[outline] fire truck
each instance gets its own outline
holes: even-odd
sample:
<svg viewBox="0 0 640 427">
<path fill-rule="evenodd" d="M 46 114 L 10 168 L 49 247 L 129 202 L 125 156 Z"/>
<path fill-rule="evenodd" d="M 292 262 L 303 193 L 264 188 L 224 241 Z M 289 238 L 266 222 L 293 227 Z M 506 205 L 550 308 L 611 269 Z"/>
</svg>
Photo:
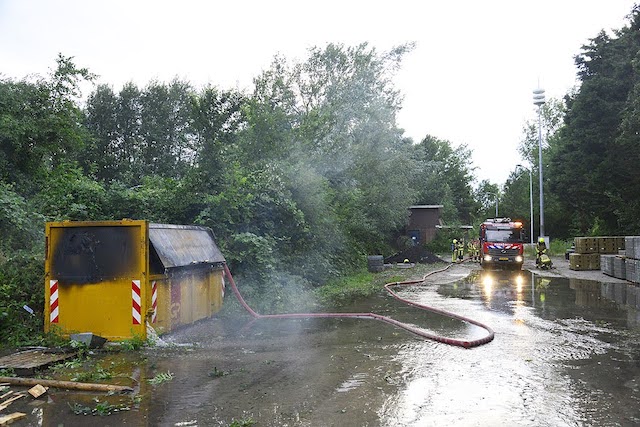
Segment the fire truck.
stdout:
<svg viewBox="0 0 640 427">
<path fill-rule="evenodd" d="M 481 264 L 484 269 L 521 269 L 524 261 L 524 231 L 522 222 L 518 221 L 513 221 L 509 218 L 490 218 L 481 224 L 479 233 L 481 254 L 480 259 Z"/>
</svg>

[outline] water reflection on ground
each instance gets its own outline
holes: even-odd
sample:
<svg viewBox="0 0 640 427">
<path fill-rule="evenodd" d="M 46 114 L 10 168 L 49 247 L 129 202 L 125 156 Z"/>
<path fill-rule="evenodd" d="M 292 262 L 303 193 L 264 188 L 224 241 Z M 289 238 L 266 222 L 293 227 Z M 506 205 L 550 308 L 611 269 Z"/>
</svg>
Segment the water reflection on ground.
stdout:
<svg viewBox="0 0 640 427">
<path fill-rule="evenodd" d="M 117 364 L 124 377 L 131 377 L 138 390 L 129 412 L 103 417 L 81 417 L 70 412 L 69 407 L 80 395 L 51 389 L 48 401 L 28 410 L 35 414 L 17 425 L 177 425 L 222 426 L 250 420 L 261 426 L 451 426 L 513 426 L 640 425 L 640 322 L 638 312 L 640 300 L 635 286 L 536 275 L 529 272 L 484 272 L 478 269 L 459 281 L 460 270 L 450 272 L 455 281 L 397 289 L 402 297 L 469 317 L 493 327 L 496 340 L 471 350 L 424 340 L 386 324 L 360 319 L 269 320 L 249 322 L 247 316 L 208 319 L 164 337 L 172 346 L 146 350 L 137 361 L 103 360 L 103 366 Z M 479 327 L 407 306 L 383 293 L 342 308 L 345 312 L 376 312 L 445 336 L 474 338 L 485 333 Z M 164 371 L 173 373 L 173 380 L 154 386 L 147 380 Z"/>
<path fill-rule="evenodd" d="M 474 271 L 468 278 L 457 283 L 438 286 L 437 291 L 426 291 L 418 298 L 426 302 L 437 300 L 449 310 L 459 312 L 493 326 L 497 338 L 490 344 L 467 352 L 447 347 L 439 347 L 437 352 L 423 342 L 415 342 L 413 348 L 399 352 L 397 360 L 402 363 L 407 386 L 400 392 L 389 398 L 380 412 L 383 425 L 544 425 L 552 426 L 573 425 L 617 425 L 634 424 L 640 421 L 638 409 L 640 370 L 638 366 L 638 312 L 635 299 L 626 297 L 635 293 L 634 287 L 623 283 L 608 284 L 555 277 L 541 277 L 529 272 L 494 272 Z"/>
</svg>

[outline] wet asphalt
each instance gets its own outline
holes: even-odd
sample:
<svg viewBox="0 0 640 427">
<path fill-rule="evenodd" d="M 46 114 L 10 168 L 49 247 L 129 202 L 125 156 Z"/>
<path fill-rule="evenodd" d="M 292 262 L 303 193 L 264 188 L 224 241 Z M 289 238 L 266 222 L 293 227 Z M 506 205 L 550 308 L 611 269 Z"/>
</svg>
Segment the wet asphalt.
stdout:
<svg viewBox="0 0 640 427">
<path fill-rule="evenodd" d="M 138 385 L 135 397 L 97 396 L 51 390 L 46 400 L 21 406 L 29 416 L 13 425 L 71 426 L 76 425 L 220 426 L 233 425 L 290 426 L 621 426 L 640 425 L 640 314 L 631 284 L 610 279 L 598 272 L 571 272 L 558 258 L 556 271 L 485 272 L 472 264 L 458 265 L 430 278 L 425 284 L 399 291 L 407 299 L 470 317 L 492 327 L 496 338 L 488 344 L 470 350 L 421 339 L 389 325 L 362 319 L 271 320 L 251 322 L 247 316 L 209 319 L 164 337 L 169 346 L 145 350 L 142 360 L 110 355 L 102 361 Z M 379 313 L 441 335 L 473 338 L 484 334 L 481 328 L 403 305 L 382 293 L 341 310 Z M 95 400 L 130 403 L 130 410 L 106 416 L 74 415 L 69 405 L 78 402 L 95 407 Z M 172 373 L 171 380 L 153 386 L 148 380 L 163 372 Z"/>
</svg>

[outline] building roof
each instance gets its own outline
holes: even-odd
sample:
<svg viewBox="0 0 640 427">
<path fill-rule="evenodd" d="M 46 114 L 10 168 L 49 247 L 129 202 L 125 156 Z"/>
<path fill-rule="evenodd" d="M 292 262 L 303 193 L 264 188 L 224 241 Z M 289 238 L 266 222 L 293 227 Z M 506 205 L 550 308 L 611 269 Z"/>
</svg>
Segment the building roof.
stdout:
<svg viewBox="0 0 640 427">
<path fill-rule="evenodd" d="M 224 263 L 225 259 L 215 242 L 213 232 L 208 227 L 161 224 L 155 224 L 151 223 L 149 226 L 149 238 L 159 257 L 165 268 L 171 268 L 197 264 L 207 263 L 212 264 Z"/>
<path fill-rule="evenodd" d="M 443 205 L 412 205 L 414 206 L 409 206 L 409 209 L 440 209 L 444 207 Z"/>
</svg>

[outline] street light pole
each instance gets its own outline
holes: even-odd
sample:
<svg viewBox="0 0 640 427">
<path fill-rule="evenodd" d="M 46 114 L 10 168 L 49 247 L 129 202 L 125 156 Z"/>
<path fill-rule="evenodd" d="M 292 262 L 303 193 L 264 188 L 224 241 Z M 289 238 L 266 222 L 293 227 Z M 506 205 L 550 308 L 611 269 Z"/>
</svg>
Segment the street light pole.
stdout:
<svg viewBox="0 0 640 427">
<path fill-rule="evenodd" d="M 528 168 L 520 164 L 515 167 L 523 168 L 527 170 L 529 174 L 529 179 L 530 213 L 530 236 L 531 244 L 534 245 L 534 227 L 533 204 L 533 198 L 532 175 L 532 167 Z"/>
<path fill-rule="evenodd" d="M 538 132 L 539 154 L 539 187 L 540 193 L 539 197 L 540 203 L 540 237 L 545 237 L 544 224 L 544 210 L 543 187 L 543 176 L 542 153 L 542 133 L 541 110 L 542 106 L 545 102 L 545 90 L 538 88 L 533 91 L 533 101 L 534 105 L 538 106 Z"/>
<path fill-rule="evenodd" d="M 532 176 L 532 167 L 528 169 L 529 174 L 530 198 L 530 237 L 531 243 L 533 246 L 534 242 L 534 225 L 533 220 L 534 222 L 533 211 L 533 197 Z"/>
</svg>

